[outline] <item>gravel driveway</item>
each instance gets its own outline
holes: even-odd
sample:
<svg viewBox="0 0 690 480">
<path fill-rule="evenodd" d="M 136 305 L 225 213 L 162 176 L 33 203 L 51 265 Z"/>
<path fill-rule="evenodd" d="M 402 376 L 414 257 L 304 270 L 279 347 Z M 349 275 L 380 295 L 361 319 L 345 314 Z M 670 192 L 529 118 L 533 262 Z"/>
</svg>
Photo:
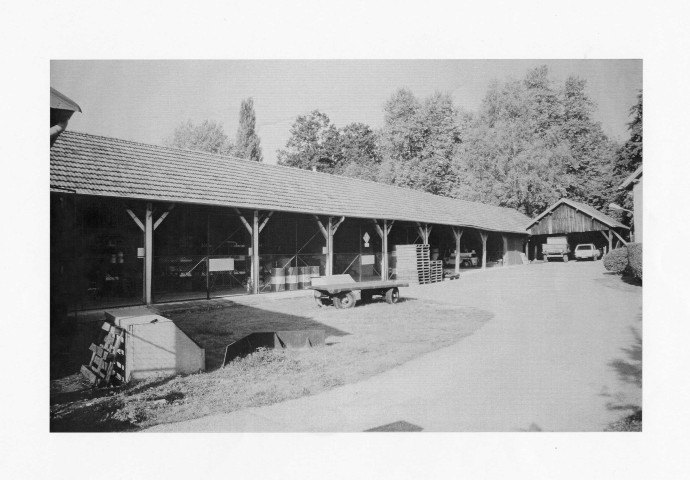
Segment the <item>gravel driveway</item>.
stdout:
<svg viewBox="0 0 690 480">
<path fill-rule="evenodd" d="M 274 405 L 155 427 L 156 431 L 355 431 L 374 429 L 442 431 L 599 431 L 641 405 L 641 322 L 642 289 L 607 273 L 600 262 L 538 264 L 463 273 L 460 280 L 403 289 L 402 295 L 477 307 L 491 312 L 496 316 L 474 334 L 449 347 L 438 350 L 362 382 L 341 387 L 316 395 Z"/>
</svg>

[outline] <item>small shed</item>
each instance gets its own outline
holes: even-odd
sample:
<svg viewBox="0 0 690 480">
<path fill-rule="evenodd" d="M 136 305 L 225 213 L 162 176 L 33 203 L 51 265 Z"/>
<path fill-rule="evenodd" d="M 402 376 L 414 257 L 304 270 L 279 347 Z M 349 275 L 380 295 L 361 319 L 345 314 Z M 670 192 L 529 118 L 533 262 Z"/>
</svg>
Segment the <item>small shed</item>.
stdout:
<svg viewBox="0 0 690 480">
<path fill-rule="evenodd" d="M 527 228 L 530 238 L 529 243 L 530 249 L 529 254 L 531 259 L 541 259 L 541 246 L 551 236 L 567 236 L 572 251 L 578 243 L 592 243 L 604 252 L 610 251 L 616 244 L 627 244 L 626 238 L 629 234 L 629 228 L 611 217 L 586 204 L 563 198 L 558 201 L 535 218 Z"/>
</svg>

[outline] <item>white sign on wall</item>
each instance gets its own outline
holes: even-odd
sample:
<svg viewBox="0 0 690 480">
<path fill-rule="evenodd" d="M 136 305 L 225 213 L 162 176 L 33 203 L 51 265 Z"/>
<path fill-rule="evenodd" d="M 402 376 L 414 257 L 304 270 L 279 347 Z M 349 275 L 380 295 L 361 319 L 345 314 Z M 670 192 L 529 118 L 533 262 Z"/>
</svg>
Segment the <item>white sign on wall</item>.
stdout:
<svg viewBox="0 0 690 480">
<path fill-rule="evenodd" d="M 366 233 L 365 231 L 364 237 L 363 235 L 364 245 L 365 247 L 369 247 L 369 241 L 371 237 L 370 236 L 367 231 Z"/>
<path fill-rule="evenodd" d="M 361 258 L 361 265 L 374 265 L 375 263 L 375 255 L 362 255 Z"/>
<path fill-rule="evenodd" d="M 222 271 L 234 271 L 234 258 L 211 258 L 209 261 L 209 269 L 211 272 Z"/>
</svg>

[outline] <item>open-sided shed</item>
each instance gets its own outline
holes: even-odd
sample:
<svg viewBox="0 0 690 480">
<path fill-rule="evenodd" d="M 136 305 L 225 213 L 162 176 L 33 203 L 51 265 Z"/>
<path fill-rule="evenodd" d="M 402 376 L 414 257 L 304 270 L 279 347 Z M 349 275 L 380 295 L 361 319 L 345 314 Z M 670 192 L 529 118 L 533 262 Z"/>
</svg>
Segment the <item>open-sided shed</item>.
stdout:
<svg viewBox="0 0 690 480">
<path fill-rule="evenodd" d="M 567 236 L 571 250 L 579 243 L 592 243 L 602 250 L 609 251 L 616 245 L 620 243 L 627 244 L 628 227 L 588 205 L 564 198 L 558 201 L 532 220 L 527 229 L 530 236 L 530 259 L 538 259 L 541 255 L 541 246 L 549 236 Z"/>
<path fill-rule="evenodd" d="M 51 286 L 72 289 L 73 302 L 81 305 L 134 304 L 235 294 L 268 292 L 284 269 L 286 289 L 304 267 L 322 274 L 349 274 L 358 280 L 387 279 L 394 275 L 393 252 L 395 244 L 426 243 L 440 250 L 476 250 L 483 268 L 488 264 L 508 264 L 519 261 L 528 237 L 524 227 L 529 218 L 516 210 L 433 195 L 424 192 L 318 172 L 242 160 L 209 153 L 157 146 L 68 131 L 60 136 L 51 149 Z"/>
</svg>

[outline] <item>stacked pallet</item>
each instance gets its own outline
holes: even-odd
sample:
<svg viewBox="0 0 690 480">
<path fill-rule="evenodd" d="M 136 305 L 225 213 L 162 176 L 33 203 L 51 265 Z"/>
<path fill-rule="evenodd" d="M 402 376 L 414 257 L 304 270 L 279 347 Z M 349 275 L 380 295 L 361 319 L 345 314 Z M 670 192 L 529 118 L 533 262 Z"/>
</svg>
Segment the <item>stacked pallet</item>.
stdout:
<svg viewBox="0 0 690 480">
<path fill-rule="evenodd" d="M 396 279 L 406 281 L 412 284 L 418 284 L 431 283 L 430 268 L 429 245 L 425 244 L 414 244 L 412 245 L 395 245 L 396 267 Z"/>
<path fill-rule="evenodd" d="M 435 260 L 430 262 L 430 275 L 431 283 L 441 282 L 443 279 L 443 260 Z"/>
<path fill-rule="evenodd" d="M 103 337 L 99 345 L 92 343 L 89 349 L 92 352 L 91 359 L 88 365 L 82 365 L 81 370 L 82 375 L 87 379 L 92 386 L 107 386 L 114 382 L 123 383 L 124 381 L 125 360 L 124 345 L 124 330 L 107 322 L 104 322 L 102 328 Z"/>
</svg>

